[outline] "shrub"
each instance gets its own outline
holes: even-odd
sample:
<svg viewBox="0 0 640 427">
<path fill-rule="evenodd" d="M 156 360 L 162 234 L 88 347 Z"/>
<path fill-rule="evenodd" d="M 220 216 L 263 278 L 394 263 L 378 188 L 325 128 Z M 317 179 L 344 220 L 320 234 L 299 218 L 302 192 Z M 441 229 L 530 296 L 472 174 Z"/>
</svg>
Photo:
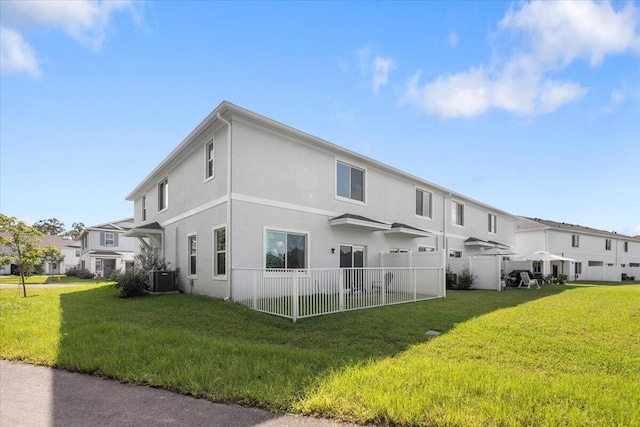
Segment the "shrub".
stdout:
<svg viewBox="0 0 640 427">
<path fill-rule="evenodd" d="M 119 296 L 122 298 L 126 298 L 140 296 L 144 296 L 149 288 L 149 281 L 148 274 L 145 274 L 141 269 L 131 269 L 123 273 L 120 271 L 114 273 L 110 276 L 110 280 L 114 280 L 117 282 L 113 285 L 120 290 Z"/>
<path fill-rule="evenodd" d="M 457 276 L 457 283 L 454 289 L 463 290 L 469 290 L 475 282 L 477 278 L 472 272 L 468 265 L 465 264 L 463 268 L 461 273 Z"/>
<path fill-rule="evenodd" d="M 94 274 L 89 271 L 89 270 L 81 268 L 79 264 L 66 270 L 65 274 L 70 277 L 77 277 L 81 279 L 90 279 L 94 278 Z"/>
<path fill-rule="evenodd" d="M 457 281 L 457 274 L 453 273 L 453 271 L 451 270 L 449 265 L 447 265 L 445 274 L 446 282 L 446 288 L 449 289 L 456 289 Z"/>
<path fill-rule="evenodd" d="M 565 274 L 559 274 L 558 277 L 552 279 L 552 283 L 554 284 L 561 285 L 565 284 L 565 283 L 568 278 L 569 277 Z"/>
</svg>

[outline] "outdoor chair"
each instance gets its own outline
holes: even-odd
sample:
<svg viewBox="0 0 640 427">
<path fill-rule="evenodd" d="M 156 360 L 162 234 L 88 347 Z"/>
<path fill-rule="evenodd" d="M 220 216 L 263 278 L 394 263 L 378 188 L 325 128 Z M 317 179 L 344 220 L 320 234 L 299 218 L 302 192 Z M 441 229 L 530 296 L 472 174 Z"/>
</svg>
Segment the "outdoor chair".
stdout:
<svg viewBox="0 0 640 427">
<path fill-rule="evenodd" d="M 386 273 L 385 273 L 383 278 L 384 284 L 384 289 L 387 293 L 388 292 L 390 291 L 391 283 L 393 279 L 393 273 L 389 272 L 388 272 Z M 377 280 L 372 283 L 372 290 L 375 292 L 380 292 L 383 288 L 379 280 Z"/>
<path fill-rule="evenodd" d="M 526 288 L 530 289 L 532 285 L 538 286 L 536 287 L 540 290 L 540 286 L 537 279 L 531 279 L 528 274 L 529 273 L 523 272 L 521 273 L 520 274 L 521 280 L 519 286 L 518 285 L 519 288 L 523 286 L 523 284 Z"/>
</svg>

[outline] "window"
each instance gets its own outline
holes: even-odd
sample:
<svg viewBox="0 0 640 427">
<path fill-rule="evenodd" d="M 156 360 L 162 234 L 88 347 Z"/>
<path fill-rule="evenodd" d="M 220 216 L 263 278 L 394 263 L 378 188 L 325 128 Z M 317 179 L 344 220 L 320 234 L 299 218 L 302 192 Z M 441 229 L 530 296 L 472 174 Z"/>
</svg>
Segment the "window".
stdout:
<svg viewBox="0 0 640 427">
<path fill-rule="evenodd" d="M 582 274 L 582 263 L 580 262 L 576 262 L 575 265 L 575 274 L 577 275 Z"/>
<path fill-rule="evenodd" d="M 340 268 L 363 268 L 365 263 L 365 247 L 357 245 L 344 244 L 340 246 Z M 353 274 L 349 273 L 347 276 L 348 280 L 351 281 L 358 278 L 358 274 Z"/>
<path fill-rule="evenodd" d="M 188 238 L 188 255 L 189 259 L 188 276 L 195 276 L 197 272 L 197 235 L 189 235 Z"/>
<path fill-rule="evenodd" d="M 488 216 L 488 232 L 493 234 L 497 234 L 497 216 L 493 214 L 489 213 Z"/>
<path fill-rule="evenodd" d="M 102 271 L 102 259 L 96 259 L 95 262 L 95 269 L 96 273 L 101 273 Z"/>
<path fill-rule="evenodd" d="M 214 144 L 211 140 L 205 147 L 205 179 L 209 179 L 214 177 Z"/>
<path fill-rule="evenodd" d="M 599 266 L 603 266 L 604 264 L 604 262 L 600 261 L 588 261 L 588 266 L 593 267 Z"/>
<path fill-rule="evenodd" d="M 426 246 L 418 246 L 418 252 L 431 252 L 435 251 L 435 249 L 434 247 Z"/>
<path fill-rule="evenodd" d="M 407 249 L 395 248 L 393 248 L 388 251 L 391 253 L 408 253 L 411 252 Z"/>
<path fill-rule="evenodd" d="M 624 252 L 628 252 L 628 248 L 629 242 L 626 242 L 625 240 L 624 245 Z"/>
<path fill-rule="evenodd" d="M 572 235 L 572 247 L 579 247 L 579 235 Z"/>
<path fill-rule="evenodd" d="M 416 188 L 416 215 L 432 219 L 432 209 L 433 194 Z"/>
<path fill-rule="evenodd" d="M 449 257 L 452 258 L 462 258 L 462 251 L 456 250 L 450 250 L 449 253 Z"/>
<path fill-rule="evenodd" d="M 147 217 L 146 216 L 146 195 L 143 195 L 141 200 L 142 210 L 142 221 L 145 222 Z"/>
<path fill-rule="evenodd" d="M 158 212 L 162 211 L 168 208 L 168 190 L 169 192 L 168 183 L 168 178 L 167 178 L 158 184 Z"/>
<path fill-rule="evenodd" d="M 533 271 L 535 273 L 541 273 L 542 271 L 542 262 L 540 261 L 532 261 Z"/>
<path fill-rule="evenodd" d="M 635 268 L 640 267 L 640 263 L 629 263 L 629 267 L 633 267 Z"/>
<path fill-rule="evenodd" d="M 104 246 L 114 246 L 115 244 L 115 237 L 114 233 L 106 232 L 104 234 Z"/>
<path fill-rule="evenodd" d="M 336 188 L 337 196 L 357 201 L 364 202 L 365 171 L 361 169 L 339 162 L 337 163 Z"/>
<path fill-rule="evenodd" d="M 611 239 L 605 239 L 605 250 L 611 250 Z"/>
<path fill-rule="evenodd" d="M 274 231 L 266 231 L 266 248 L 265 261 L 266 268 L 300 269 L 306 267 L 306 254 L 307 236 L 303 234 Z"/>
<path fill-rule="evenodd" d="M 226 228 L 219 228 L 214 230 L 214 276 L 226 276 Z"/>
<path fill-rule="evenodd" d="M 452 223 L 459 226 L 464 226 L 464 204 L 454 201 L 452 201 Z"/>
<path fill-rule="evenodd" d="M 75 252 L 75 257 L 80 257 L 80 250 L 76 249 Z"/>
</svg>

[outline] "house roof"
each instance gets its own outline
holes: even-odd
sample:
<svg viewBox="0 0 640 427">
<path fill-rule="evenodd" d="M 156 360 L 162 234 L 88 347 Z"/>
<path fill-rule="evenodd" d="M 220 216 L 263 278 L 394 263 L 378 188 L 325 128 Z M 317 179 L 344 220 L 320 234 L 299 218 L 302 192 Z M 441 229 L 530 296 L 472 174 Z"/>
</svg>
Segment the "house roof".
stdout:
<svg viewBox="0 0 640 427">
<path fill-rule="evenodd" d="M 55 246 L 60 249 L 67 248 L 80 248 L 80 242 L 76 241 L 66 238 L 58 236 L 47 235 L 43 235 L 40 240 L 38 244 L 40 247 L 51 246 Z M 10 234 L 6 233 L 1 233 L 2 237 L 6 237 Z"/>
<path fill-rule="evenodd" d="M 589 234 L 607 237 L 632 240 L 640 240 L 637 236 L 629 236 L 617 233 L 574 224 L 559 222 L 537 218 L 523 217 L 516 217 L 515 232 L 539 229 L 554 229 L 577 233 Z"/>
<path fill-rule="evenodd" d="M 90 231 L 112 231 L 121 232 L 126 231 L 133 228 L 134 220 L 133 216 L 101 224 L 91 226 L 87 227 L 80 232 L 80 238 L 81 238 Z"/>
<path fill-rule="evenodd" d="M 362 228 L 372 230 L 374 231 L 379 230 L 389 230 L 392 226 L 389 224 L 384 222 L 371 219 L 363 216 L 352 214 L 347 213 L 328 220 L 332 226 L 349 226 Z"/>
<path fill-rule="evenodd" d="M 218 119 L 218 115 L 229 121 L 235 115 L 247 121 L 258 123 L 262 126 L 267 127 L 295 138 L 316 147 L 345 156 L 355 158 L 385 172 L 407 179 L 419 185 L 425 186 L 446 195 L 463 200 L 515 219 L 514 215 L 468 197 L 393 167 L 301 131 L 236 105 L 224 100 L 135 188 L 125 199 L 132 201 L 141 195 L 150 187 L 157 184 L 159 180 L 167 175 L 174 163 L 187 154 L 191 146 L 203 132 L 213 126 L 223 126 L 222 121 Z"/>
<path fill-rule="evenodd" d="M 93 255 L 114 256 L 120 256 L 123 254 L 116 252 L 112 251 L 108 251 L 97 250 L 93 251 L 90 251 L 90 254 Z"/>
</svg>

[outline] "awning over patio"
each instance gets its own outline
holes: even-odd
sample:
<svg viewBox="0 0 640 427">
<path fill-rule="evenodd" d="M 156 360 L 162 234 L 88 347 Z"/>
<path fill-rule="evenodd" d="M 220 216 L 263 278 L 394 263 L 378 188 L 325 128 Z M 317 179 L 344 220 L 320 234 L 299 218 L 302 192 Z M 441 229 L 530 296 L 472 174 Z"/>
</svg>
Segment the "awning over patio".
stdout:
<svg viewBox="0 0 640 427">
<path fill-rule="evenodd" d="M 395 234 L 404 235 L 408 237 L 427 237 L 433 234 L 432 233 L 412 226 L 400 223 L 393 223 L 390 229 L 383 232 L 386 234 Z"/>
<path fill-rule="evenodd" d="M 487 248 L 491 248 L 496 246 L 496 244 L 473 237 L 470 237 L 464 241 L 464 245 L 467 246 L 483 247 Z"/>
<path fill-rule="evenodd" d="M 391 224 L 386 223 L 361 216 L 347 213 L 340 216 L 330 219 L 329 222 L 331 226 L 346 226 L 358 228 L 373 231 L 383 231 L 391 229 Z"/>
<path fill-rule="evenodd" d="M 145 224 L 131 229 L 124 234 L 124 236 L 138 238 L 143 245 L 148 249 L 158 249 L 162 248 L 163 233 L 164 231 L 163 227 L 158 222 L 152 222 L 154 223 Z"/>
</svg>

